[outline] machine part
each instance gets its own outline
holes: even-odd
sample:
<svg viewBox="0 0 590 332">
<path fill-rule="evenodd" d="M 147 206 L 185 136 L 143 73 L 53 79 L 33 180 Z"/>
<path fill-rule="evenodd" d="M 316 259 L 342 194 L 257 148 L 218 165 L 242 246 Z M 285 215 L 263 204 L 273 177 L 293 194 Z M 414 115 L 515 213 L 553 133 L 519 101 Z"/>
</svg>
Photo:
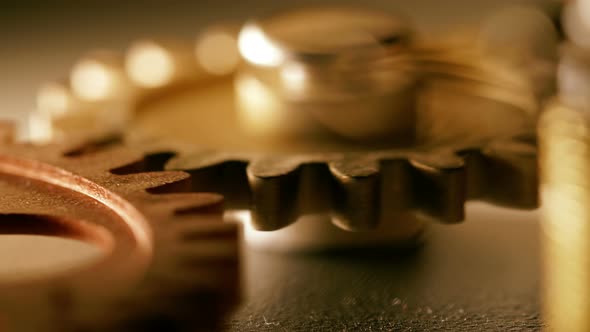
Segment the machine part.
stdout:
<svg viewBox="0 0 590 332">
<path fill-rule="evenodd" d="M 237 76 L 238 84 L 259 84 L 269 91 L 276 101 L 267 112 L 273 112 L 276 123 L 271 126 L 260 126 L 261 122 L 244 116 L 245 127 L 258 135 L 283 135 L 287 131 L 313 131 L 327 128 L 345 137 L 368 140 L 385 137 L 400 139 L 413 136 L 415 91 L 419 81 L 409 52 L 412 35 L 410 25 L 400 18 L 383 12 L 357 8 L 320 8 L 298 9 L 247 22 L 239 34 L 238 44 L 244 63 Z M 241 95 L 239 106 L 250 107 L 248 95 Z M 253 111 L 245 110 L 238 114 L 251 115 Z"/>
<path fill-rule="evenodd" d="M 535 95 L 542 100 L 554 96 L 556 92 L 556 67 L 558 59 L 558 34 L 554 23 L 543 9 L 533 6 L 513 5 L 494 13 L 483 22 L 478 38 L 480 47 L 484 53 L 500 61 L 506 66 L 520 70 L 525 75 L 529 76 Z"/>
<path fill-rule="evenodd" d="M 158 156 L 141 153 L 118 144 L 70 146 L 52 145 L 41 147 L 13 144 L 0 145 L 0 191 L 2 195 L 0 233 L 48 235 L 74 238 L 98 245 L 102 252 L 101 259 L 56 276 L 0 284 L 0 324 L 3 331 L 129 331 L 152 329 L 172 331 L 210 331 L 219 329 L 221 319 L 239 298 L 238 247 L 238 225 L 222 222 L 222 196 L 206 193 L 188 193 L 191 182 L 187 173 L 158 171 Z"/>
<path fill-rule="evenodd" d="M 227 197 L 229 206 L 239 209 L 248 209 L 252 211 L 254 228 L 261 230 L 276 230 L 295 222 L 300 216 L 327 213 L 333 217 L 333 222 L 341 228 L 349 230 L 368 230 L 383 222 L 403 222 L 402 213 L 417 212 L 435 220 L 452 223 L 463 220 L 463 205 L 467 199 L 483 200 L 501 205 L 524 208 L 536 207 L 536 156 L 534 146 L 518 137 L 512 137 L 505 140 L 486 141 L 480 144 L 448 145 L 441 148 L 418 148 L 410 150 L 390 150 L 356 153 L 313 154 L 290 156 L 273 156 L 220 153 L 195 153 L 175 158 L 167 164 L 167 169 L 181 169 L 190 172 L 193 178 L 208 182 L 207 188 L 216 189 Z"/>
<path fill-rule="evenodd" d="M 126 140 L 157 152 L 169 152 L 166 168 L 187 170 L 203 190 L 223 193 L 230 211 L 252 210 L 252 223 L 256 229 L 268 231 L 283 228 L 305 215 L 328 215 L 338 227 L 348 230 L 370 230 L 383 223 L 386 229 L 396 229 L 392 238 L 403 240 L 419 237 L 427 219 L 456 223 L 463 219 L 463 205 L 467 199 L 484 200 L 497 204 L 532 209 L 537 203 L 536 158 L 533 137 L 537 106 L 533 91 L 509 79 L 506 68 L 495 68 L 493 76 L 488 67 L 482 68 L 479 60 L 435 47 L 404 55 L 417 57 L 416 63 L 426 67 L 428 72 L 437 74 L 423 81 L 416 97 L 411 124 L 404 124 L 414 135 L 408 139 L 350 140 L 326 130 L 289 137 L 252 136 L 240 120 L 241 112 L 254 112 L 252 118 L 261 123 L 275 120 L 278 115 L 265 113 L 270 110 L 277 94 L 255 80 L 216 74 L 202 75 L 188 83 L 171 81 L 159 87 L 145 90 L 130 101 L 119 105 L 135 116 L 123 132 Z M 184 141 L 193 144 L 194 148 L 182 149 L 149 146 L 152 137 Z M 159 49 L 175 60 L 174 50 L 160 43 Z M 67 114 L 80 114 L 75 108 L 56 113 Z M 107 105 L 113 101 L 108 99 L 101 102 Z"/>
<path fill-rule="evenodd" d="M 356 8 L 319 8 L 294 10 L 247 22 L 239 34 L 238 44 L 244 63 L 237 75 L 239 107 L 246 108 L 238 113 L 246 129 L 263 136 L 284 135 L 291 132 L 312 133 L 319 130 L 328 130 L 350 140 L 363 141 L 388 140 L 408 141 L 414 138 L 416 122 L 416 103 L 424 83 L 434 79 L 458 82 L 473 89 L 500 89 L 508 102 L 524 104 L 523 111 L 534 109 L 534 97 L 530 96 L 528 80 L 518 67 L 507 71 L 507 66 L 497 64 L 482 56 L 471 42 L 453 44 L 448 41 L 433 42 L 420 39 L 405 19 L 379 11 Z M 252 93 L 255 89 L 269 101 L 264 104 L 252 102 Z M 261 112 L 271 119 L 262 123 L 258 118 Z"/>
</svg>

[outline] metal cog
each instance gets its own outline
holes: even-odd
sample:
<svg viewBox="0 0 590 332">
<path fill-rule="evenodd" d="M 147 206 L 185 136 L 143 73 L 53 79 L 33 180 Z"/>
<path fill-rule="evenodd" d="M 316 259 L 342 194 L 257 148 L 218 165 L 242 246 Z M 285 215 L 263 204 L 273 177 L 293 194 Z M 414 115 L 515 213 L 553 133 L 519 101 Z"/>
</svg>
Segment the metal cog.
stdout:
<svg viewBox="0 0 590 332">
<path fill-rule="evenodd" d="M 376 228 L 380 222 L 391 222 L 403 214 L 416 212 L 439 221 L 450 223 L 464 220 L 464 205 L 467 200 L 480 200 L 503 206 L 519 208 L 533 208 L 537 206 L 537 193 L 536 148 L 530 137 L 518 136 L 487 140 L 477 144 L 459 144 L 411 150 L 388 150 L 363 153 L 343 153 L 285 156 L 280 157 L 240 154 L 206 152 L 180 155 L 170 160 L 166 165 L 166 169 L 187 171 L 203 189 L 223 193 L 229 208 L 252 210 L 255 229 L 270 231 L 285 227 L 304 215 L 326 213 L 331 215 L 336 225 L 346 230 L 364 230 Z"/>
<path fill-rule="evenodd" d="M 328 213 L 338 227 L 348 230 L 373 229 L 383 223 L 412 228 L 412 236 L 420 231 L 400 220 L 400 215 L 424 216 L 451 223 L 463 220 L 463 205 L 468 200 L 482 200 L 501 205 L 522 208 L 537 207 L 536 149 L 534 139 L 534 114 L 539 106 L 532 92 L 517 76 L 518 85 L 511 80 L 516 75 L 505 68 L 483 69 L 474 65 L 476 76 L 469 70 L 459 81 L 448 77 L 450 72 L 439 73 L 421 87 L 426 98 L 417 102 L 427 110 L 418 124 L 425 135 L 420 142 L 400 147 L 399 142 L 386 142 L 385 146 L 363 146 L 341 142 L 336 145 L 295 142 L 292 149 L 281 149 L 276 146 L 248 149 L 233 120 L 235 114 L 225 114 L 223 108 L 232 102 L 233 87 L 230 72 L 212 73 L 201 67 L 190 50 L 190 42 L 172 47 L 165 42 L 149 41 L 138 44 L 130 49 L 125 60 L 93 54 L 79 63 L 93 63 L 93 69 L 100 68 L 113 84 L 109 94 L 92 100 L 69 84 L 54 85 L 52 91 L 68 102 L 66 108 L 53 111 L 48 107 L 40 107 L 41 114 L 58 113 L 50 116 L 50 125 L 61 130 L 65 138 L 78 135 L 81 127 L 87 133 L 88 123 L 99 124 L 97 130 L 99 134 L 113 130 L 122 132 L 129 142 L 157 152 L 168 151 L 166 169 L 187 171 L 198 184 L 198 189 L 222 193 L 230 209 L 251 209 L 253 216 L 253 224 L 257 230 L 277 230 L 290 224 L 303 215 Z M 165 122 L 175 122 L 168 129 L 176 133 L 183 124 L 188 124 L 192 142 L 206 150 L 194 152 L 189 149 L 154 147 L 144 141 L 146 136 L 167 137 L 164 130 L 155 135 L 136 130 L 138 119 L 133 117 L 139 109 L 150 115 L 143 108 L 152 103 L 157 104 L 171 95 L 180 94 L 182 100 L 200 100 L 184 94 L 188 89 L 204 90 L 211 86 L 209 105 L 190 106 L 188 111 L 178 115 L 172 108 L 160 112 L 147 127 L 161 128 Z M 175 75 L 166 76 L 167 80 L 145 86 L 146 81 L 136 81 L 125 64 L 141 49 L 156 50 L 168 60 L 166 64 Z M 468 96 L 441 107 L 432 101 L 448 92 Z M 135 119 L 121 128 L 108 127 L 105 122 L 113 119 L 112 110 L 119 117 L 126 115 Z M 204 115 L 194 110 L 216 109 Z M 161 71 L 156 64 L 146 69 Z M 212 84 L 203 84 L 208 79 Z"/>
<path fill-rule="evenodd" d="M 157 158 L 117 144 L 102 147 L 89 145 L 75 149 L 64 145 L 34 146 L 15 144 L 5 144 L 0 147 L 0 191 L 4 199 L 0 209 L 0 231 L 4 233 L 54 235 L 80 239 L 98 245 L 104 253 L 100 260 L 53 277 L 0 285 L 0 326 L 7 331 L 128 331 L 138 330 L 210 331 L 219 329 L 220 319 L 238 300 L 238 226 L 222 221 L 222 196 L 206 193 L 187 193 L 190 182 L 188 173 L 173 171 L 156 171 Z"/>
</svg>

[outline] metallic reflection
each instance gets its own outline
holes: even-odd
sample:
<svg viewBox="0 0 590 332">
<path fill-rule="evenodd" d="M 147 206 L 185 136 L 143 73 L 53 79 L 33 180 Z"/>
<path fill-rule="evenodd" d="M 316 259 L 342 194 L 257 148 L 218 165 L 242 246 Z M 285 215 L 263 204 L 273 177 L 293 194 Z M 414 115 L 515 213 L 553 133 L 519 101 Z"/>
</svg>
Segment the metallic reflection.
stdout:
<svg viewBox="0 0 590 332">
<path fill-rule="evenodd" d="M 83 101 L 94 102 L 100 102 L 112 100 L 120 100 L 129 98 L 133 93 L 133 88 L 129 83 L 128 78 L 123 69 L 123 58 L 118 54 L 113 52 L 103 51 L 98 51 L 88 55 L 75 64 L 70 75 L 70 82 L 71 88 L 75 96 Z"/>
<path fill-rule="evenodd" d="M 221 30 L 217 31 L 213 30 L 203 34 L 197 41 L 195 49 L 196 59 L 206 72 L 216 75 L 225 75 L 230 74 L 234 71 L 240 60 L 237 47 L 236 37 L 230 32 Z"/>
<path fill-rule="evenodd" d="M 165 85 L 171 81 L 174 75 L 176 69 L 170 52 L 161 46 L 153 42 L 147 41 L 135 44 L 129 51 L 126 60 L 126 67 L 129 77 L 137 84 L 143 87 L 152 88 L 159 87 Z"/>
<path fill-rule="evenodd" d="M 50 116 L 63 116 L 71 109 L 73 96 L 72 96 L 68 87 L 63 84 L 57 83 L 49 83 L 42 86 L 39 90 L 37 96 L 37 109 L 45 113 Z"/>
<path fill-rule="evenodd" d="M 419 220 L 413 216 L 400 216 L 400 220 L 390 223 L 384 223 L 378 228 L 370 231 L 356 232 L 346 231 L 337 227 L 330 222 L 330 216 L 312 215 L 302 217 L 295 223 L 282 229 L 274 231 L 258 231 L 252 226 L 250 210 L 227 211 L 223 218 L 227 221 L 244 223 L 244 241 L 252 249 L 274 252 L 314 252 L 354 247 L 381 247 L 412 248 L 421 245 L 426 220 Z"/>
<path fill-rule="evenodd" d="M 85 60 L 78 63 L 72 70 L 71 81 L 72 87 L 77 94 L 82 98 L 94 101 L 104 99 L 115 93 L 116 89 L 112 73 L 100 63 L 93 60 Z"/>
<path fill-rule="evenodd" d="M 280 48 L 277 47 L 268 37 L 259 27 L 252 25 L 246 25 L 240 33 L 238 41 L 238 46 L 240 53 L 244 59 L 257 65 L 264 66 L 276 66 L 281 64 L 284 60 L 284 56 Z"/>
</svg>

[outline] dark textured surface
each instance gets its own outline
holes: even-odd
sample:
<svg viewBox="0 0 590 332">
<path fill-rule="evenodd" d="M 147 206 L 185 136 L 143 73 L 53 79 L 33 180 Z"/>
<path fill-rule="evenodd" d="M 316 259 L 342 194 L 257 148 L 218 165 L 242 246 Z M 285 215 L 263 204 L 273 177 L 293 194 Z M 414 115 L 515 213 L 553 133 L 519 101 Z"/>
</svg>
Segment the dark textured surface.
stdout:
<svg viewBox="0 0 590 332">
<path fill-rule="evenodd" d="M 401 255 L 386 250 L 315 255 L 288 255 L 248 252 L 247 290 L 250 297 L 228 322 L 229 331 L 535 331 L 541 328 L 538 291 L 539 284 L 538 243 L 538 226 L 535 213 L 494 209 L 477 203 L 469 207 L 469 220 L 465 224 L 454 226 L 432 226 L 425 247 L 413 253 Z"/>
</svg>

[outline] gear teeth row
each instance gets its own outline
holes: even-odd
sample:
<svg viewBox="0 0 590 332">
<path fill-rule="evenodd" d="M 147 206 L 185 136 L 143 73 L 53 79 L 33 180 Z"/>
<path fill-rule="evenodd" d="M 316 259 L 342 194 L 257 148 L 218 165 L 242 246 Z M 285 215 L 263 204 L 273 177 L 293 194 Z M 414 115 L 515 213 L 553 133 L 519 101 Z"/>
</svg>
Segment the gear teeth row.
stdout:
<svg viewBox="0 0 590 332">
<path fill-rule="evenodd" d="M 135 200 L 142 203 L 148 215 L 158 215 L 158 211 L 164 211 L 157 220 L 161 226 L 155 235 L 155 243 L 167 243 L 167 247 L 155 248 L 157 265 L 146 278 L 144 288 L 158 290 L 148 298 L 140 298 L 148 303 L 147 307 L 142 307 L 135 319 L 122 319 L 121 331 L 128 329 L 130 323 L 138 328 L 155 319 L 159 320 L 159 324 L 168 328 L 178 325 L 178 329 L 211 331 L 218 329 L 218 321 L 201 320 L 205 317 L 219 317 L 225 314 L 226 309 L 234 305 L 240 297 L 239 290 L 239 229 L 234 225 L 224 223 L 222 217 L 224 200 L 221 195 L 209 193 L 189 193 L 192 184 L 188 173 L 174 171 L 140 172 L 141 166 L 134 173 L 114 175 L 116 182 L 141 184 L 142 191 Z M 150 154 L 143 158 L 148 162 L 139 165 L 151 170 L 150 160 L 157 159 L 158 154 Z M 122 168 L 118 166 L 119 173 L 123 173 Z M 109 154 L 109 150 L 103 152 Z"/>
<path fill-rule="evenodd" d="M 329 213 L 339 227 L 349 230 L 373 229 L 381 222 L 388 222 L 404 213 L 415 212 L 445 223 L 455 223 L 464 219 L 464 203 L 469 200 L 482 200 L 505 206 L 524 208 L 533 208 L 537 206 L 537 195 L 536 156 L 534 142 L 515 137 L 477 145 L 411 153 L 369 153 L 362 155 L 320 157 L 311 156 L 264 158 L 212 153 L 198 153 L 180 156 L 171 159 L 165 168 L 184 170 L 190 173 L 193 179 L 193 190 L 221 192 L 228 200 L 228 207 L 238 209 L 251 209 L 255 228 L 268 231 L 282 228 L 297 220 L 300 216 L 319 213 Z"/>
</svg>

